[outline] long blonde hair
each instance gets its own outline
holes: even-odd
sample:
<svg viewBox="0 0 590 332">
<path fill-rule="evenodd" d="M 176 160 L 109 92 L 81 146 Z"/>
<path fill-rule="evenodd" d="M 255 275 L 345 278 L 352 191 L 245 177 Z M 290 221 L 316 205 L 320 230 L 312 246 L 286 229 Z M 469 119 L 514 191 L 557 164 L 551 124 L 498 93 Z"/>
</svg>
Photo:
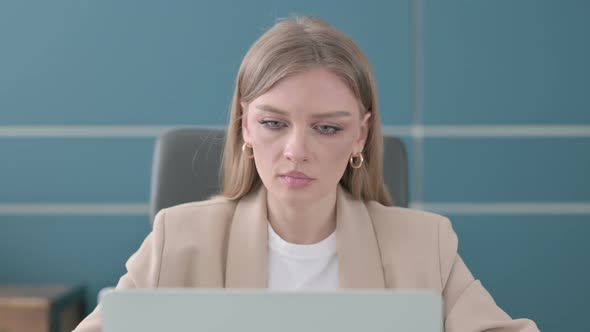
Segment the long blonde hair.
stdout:
<svg viewBox="0 0 590 332">
<path fill-rule="evenodd" d="M 360 49 L 349 37 L 319 19 L 307 16 L 294 16 L 289 18 L 280 20 L 254 43 L 245 56 L 238 71 L 230 112 L 230 117 L 222 160 L 222 171 L 221 176 L 222 190 L 221 195 L 229 199 L 239 199 L 261 184 L 254 162 L 242 155 L 243 136 L 241 131 L 243 111 L 241 103 L 249 103 L 267 91 L 280 80 L 290 75 L 320 66 L 328 69 L 341 78 L 352 90 L 361 106 L 361 119 L 367 111 L 372 113 L 369 122 L 368 133 L 363 152 L 364 162 L 361 168 L 353 169 L 348 165 L 340 181 L 341 185 L 351 193 L 354 198 L 367 201 L 373 200 L 388 206 L 393 204 L 384 183 L 382 166 L 383 156 L 383 143 L 374 76 L 367 58 Z"/>
</svg>

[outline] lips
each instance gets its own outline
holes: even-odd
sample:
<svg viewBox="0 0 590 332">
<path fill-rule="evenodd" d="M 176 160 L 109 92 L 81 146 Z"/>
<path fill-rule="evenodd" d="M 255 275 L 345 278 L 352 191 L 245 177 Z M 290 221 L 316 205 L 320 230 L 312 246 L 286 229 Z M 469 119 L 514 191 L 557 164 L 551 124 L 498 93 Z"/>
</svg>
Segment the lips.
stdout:
<svg viewBox="0 0 590 332">
<path fill-rule="evenodd" d="M 289 187 L 294 188 L 300 188 L 305 187 L 313 183 L 315 179 L 312 178 L 301 172 L 295 171 L 290 171 L 290 172 L 280 175 L 280 179 L 282 183 Z"/>
<path fill-rule="evenodd" d="M 280 175 L 283 176 L 290 177 L 296 179 L 301 179 L 312 180 L 314 179 L 308 176 L 304 173 L 297 171 L 291 171 L 287 173 Z"/>
</svg>

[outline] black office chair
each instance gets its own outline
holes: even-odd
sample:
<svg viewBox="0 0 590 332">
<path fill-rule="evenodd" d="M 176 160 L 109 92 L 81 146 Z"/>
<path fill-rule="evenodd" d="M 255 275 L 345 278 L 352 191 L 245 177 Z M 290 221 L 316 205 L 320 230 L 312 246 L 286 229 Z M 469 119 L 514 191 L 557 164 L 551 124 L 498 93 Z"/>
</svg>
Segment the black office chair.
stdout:
<svg viewBox="0 0 590 332">
<path fill-rule="evenodd" d="M 219 192 L 219 174 L 225 131 L 220 129 L 194 128 L 179 128 L 167 131 L 158 138 L 155 147 L 152 169 L 150 210 L 152 223 L 157 212 L 161 209 L 187 202 L 204 200 Z M 403 142 L 396 137 L 384 136 L 384 176 L 386 185 L 396 206 L 408 207 L 408 176 L 406 151 Z"/>
</svg>

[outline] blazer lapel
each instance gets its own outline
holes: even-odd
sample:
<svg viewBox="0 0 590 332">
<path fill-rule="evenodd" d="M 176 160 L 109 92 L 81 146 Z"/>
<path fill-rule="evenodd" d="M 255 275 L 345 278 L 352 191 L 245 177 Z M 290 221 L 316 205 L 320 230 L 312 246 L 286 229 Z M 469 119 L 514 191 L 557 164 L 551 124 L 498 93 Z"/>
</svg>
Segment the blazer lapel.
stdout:
<svg viewBox="0 0 590 332">
<path fill-rule="evenodd" d="M 240 199 L 236 207 L 229 232 L 225 287 L 228 288 L 267 288 L 268 240 L 268 225 L 266 205 L 266 190 L 261 183 L 259 187 L 247 195 Z"/>
<path fill-rule="evenodd" d="M 240 199 L 236 207 L 229 232 L 225 288 L 267 288 L 268 258 L 268 224 L 266 204 L 266 189 L 261 185 L 251 193 Z M 385 284 L 380 252 L 371 220 L 365 205 L 362 201 L 353 199 L 350 194 L 338 185 L 337 198 L 337 224 L 336 233 L 339 264 L 339 288 L 385 288 Z"/>
<path fill-rule="evenodd" d="M 337 247 L 337 251 L 339 262 L 339 276 L 340 288 L 385 288 L 384 272 L 381 260 L 381 255 L 372 222 L 365 204 L 361 201 L 353 199 L 351 195 L 339 185 L 337 197 L 337 226 L 336 231 Z"/>
</svg>

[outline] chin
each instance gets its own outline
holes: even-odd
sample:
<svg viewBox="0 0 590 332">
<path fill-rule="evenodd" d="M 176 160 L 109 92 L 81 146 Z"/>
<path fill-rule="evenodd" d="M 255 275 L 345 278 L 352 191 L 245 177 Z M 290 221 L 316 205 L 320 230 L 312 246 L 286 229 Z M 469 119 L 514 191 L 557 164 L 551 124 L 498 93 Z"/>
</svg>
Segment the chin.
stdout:
<svg viewBox="0 0 590 332">
<path fill-rule="evenodd" d="M 313 184 L 307 187 L 303 188 L 291 188 L 287 187 L 279 181 L 273 189 L 269 191 L 269 195 L 273 195 L 277 199 L 282 202 L 282 204 L 289 206 L 306 206 L 313 202 L 316 202 L 321 199 L 321 198 L 316 188 L 313 188 Z"/>
</svg>

